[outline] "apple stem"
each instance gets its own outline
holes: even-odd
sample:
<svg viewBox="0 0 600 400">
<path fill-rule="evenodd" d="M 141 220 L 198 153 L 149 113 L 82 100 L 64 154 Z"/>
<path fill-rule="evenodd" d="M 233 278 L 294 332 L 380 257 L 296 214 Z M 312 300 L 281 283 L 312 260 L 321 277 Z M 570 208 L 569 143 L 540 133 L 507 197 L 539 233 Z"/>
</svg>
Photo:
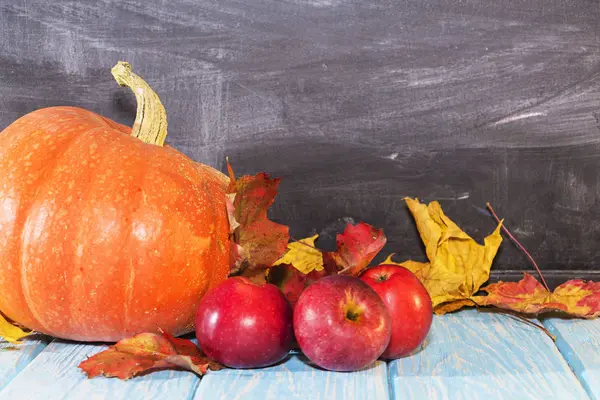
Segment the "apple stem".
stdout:
<svg viewBox="0 0 600 400">
<path fill-rule="evenodd" d="M 354 322 L 358 320 L 359 314 L 349 310 L 349 311 L 346 312 L 346 319 L 347 319 Z"/>
<path fill-rule="evenodd" d="M 510 232 L 506 227 L 504 223 L 502 229 L 509 237 L 513 242 L 528 258 L 535 268 L 546 290 L 550 293 L 550 290 L 546 282 L 540 269 L 534 259 L 531 255 L 525 248 Z M 486 205 L 492 215 L 498 223 L 500 223 L 500 219 L 493 209 L 489 201 Z"/>
</svg>

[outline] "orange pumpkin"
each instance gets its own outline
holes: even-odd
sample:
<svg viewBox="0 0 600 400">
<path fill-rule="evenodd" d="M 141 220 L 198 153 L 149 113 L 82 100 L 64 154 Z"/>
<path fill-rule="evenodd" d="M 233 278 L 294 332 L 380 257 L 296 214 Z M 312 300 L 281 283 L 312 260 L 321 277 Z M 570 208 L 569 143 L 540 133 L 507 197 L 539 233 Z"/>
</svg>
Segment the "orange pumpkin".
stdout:
<svg viewBox="0 0 600 400">
<path fill-rule="evenodd" d="M 229 226 L 224 199 L 229 179 L 217 170 L 195 162 L 173 148 L 163 145 L 166 134 L 166 114 L 157 96 L 142 79 L 132 73 L 128 64 L 120 63 L 112 70 L 119 83 L 132 89 L 138 99 L 138 112 L 133 130 L 89 111 L 72 107 L 53 107 L 38 110 L 24 116 L 6 128 L 0 135 L 0 311 L 14 321 L 36 331 L 62 338 L 84 341 L 115 341 L 142 332 L 154 332 L 161 329 L 177 335 L 192 331 L 197 304 L 207 290 L 228 276 Z"/>
</svg>

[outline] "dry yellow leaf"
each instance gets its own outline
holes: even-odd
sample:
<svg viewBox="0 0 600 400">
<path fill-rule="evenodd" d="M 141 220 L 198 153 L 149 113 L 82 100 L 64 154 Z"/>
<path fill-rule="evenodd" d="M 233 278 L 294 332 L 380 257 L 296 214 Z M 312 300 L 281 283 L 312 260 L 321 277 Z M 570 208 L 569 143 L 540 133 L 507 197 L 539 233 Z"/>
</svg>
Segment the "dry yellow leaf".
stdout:
<svg viewBox="0 0 600 400">
<path fill-rule="evenodd" d="M 9 322 L 0 314 L 0 336 L 7 341 L 14 344 L 18 344 L 23 337 L 27 336 L 32 332 L 25 332 L 20 328 L 14 325 Z"/>
<path fill-rule="evenodd" d="M 430 267 L 430 263 L 426 263 L 409 260 L 399 263 L 393 261 L 392 258 L 395 254 L 390 254 L 381 264 L 402 266 L 408 269 L 414 274 L 422 281 L 424 281 L 424 276 L 426 276 Z"/>
<path fill-rule="evenodd" d="M 490 270 L 494 258 L 502 241 L 500 233 L 501 225 L 500 223 L 493 233 L 485 238 L 484 245 L 480 245 L 465 233 L 452 221 L 444 214 L 439 203 L 435 201 L 427 205 L 420 203 L 418 199 L 405 198 L 405 200 L 414 218 L 421 237 L 425 245 L 429 264 L 413 262 L 400 263 L 418 276 L 424 284 L 430 294 L 434 308 L 444 303 L 440 311 L 460 308 L 459 305 L 466 305 L 465 299 L 470 299 L 489 278 Z M 456 305 L 444 304 L 459 301 Z"/>
<path fill-rule="evenodd" d="M 462 300 L 458 300 L 445 303 L 441 304 L 434 308 L 435 314 L 439 315 L 443 315 L 460 309 L 467 306 L 477 306 L 477 303 L 471 299 L 464 299 Z"/>
<path fill-rule="evenodd" d="M 315 242 L 319 235 L 314 235 L 314 236 L 302 239 L 297 242 L 291 242 L 287 244 L 288 251 L 278 260 L 273 265 L 290 264 L 304 274 L 308 274 L 314 270 L 320 271 L 324 269 L 323 262 L 323 255 L 321 251 L 315 248 Z"/>
<path fill-rule="evenodd" d="M 406 268 L 416 275 L 419 280 L 423 283 L 432 299 L 432 304 L 435 306 L 443 302 L 438 299 L 445 299 L 448 293 L 454 292 L 463 282 L 465 278 L 459 274 L 452 274 L 447 272 L 439 274 L 439 271 L 431 271 L 431 263 L 426 263 L 408 260 L 398 263 L 391 260 L 392 254 L 381 264 L 391 264 L 401 266 Z"/>
</svg>

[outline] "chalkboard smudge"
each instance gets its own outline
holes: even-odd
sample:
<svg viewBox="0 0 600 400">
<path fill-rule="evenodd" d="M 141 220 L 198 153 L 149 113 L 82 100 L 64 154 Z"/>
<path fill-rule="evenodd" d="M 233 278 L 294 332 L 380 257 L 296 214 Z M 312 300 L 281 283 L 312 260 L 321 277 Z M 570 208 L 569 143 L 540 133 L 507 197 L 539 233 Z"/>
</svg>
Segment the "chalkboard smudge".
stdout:
<svg viewBox="0 0 600 400">
<path fill-rule="evenodd" d="M 493 126 L 501 125 L 523 119 L 541 116 L 547 116 L 547 112 L 531 112 L 527 113 L 521 114 L 507 117 L 493 123 Z"/>
<path fill-rule="evenodd" d="M 469 198 L 470 197 L 470 193 L 468 192 L 464 192 L 452 197 L 436 197 L 436 200 L 444 201 L 445 200 L 449 200 L 453 201 L 460 200 L 465 200 Z"/>
</svg>

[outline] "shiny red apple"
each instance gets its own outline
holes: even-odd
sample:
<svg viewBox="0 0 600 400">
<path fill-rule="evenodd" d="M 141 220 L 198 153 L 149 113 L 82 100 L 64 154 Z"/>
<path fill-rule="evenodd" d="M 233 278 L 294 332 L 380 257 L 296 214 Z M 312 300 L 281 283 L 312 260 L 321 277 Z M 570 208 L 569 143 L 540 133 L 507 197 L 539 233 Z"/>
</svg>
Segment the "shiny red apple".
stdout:
<svg viewBox="0 0 600 400">
<path fill-rule="evenodd" d="M 373 363 L 387 347 L 391 333 L 391 318 L 383 302 L 376 292 L 358 278 L 334 275 L 323 278 L 304 289 L 297 302 L 294 311 L 294 330 L 298 344 L 305 355 L 316 365 L 329 370 L 340 371 L 353 371 L 361 369 Z"/>
<path fill-rule="evenodd" d="M 293 312 L 291 306 L 279 289 L 274 285 L 269 284 L 259 285 L 243 277 L 233 277 L 224 281 L 204 296 L 199 305 L 196 316 L 196 336 L 200 347 L 207 356 L 224 365 L 233 368 L 256 368 L 275 364 L 287 355 L 293 341 Z"/>
<path fill-rule="evenodd" d="M 392 334 L 389 344 L 381 358 L 394 359 L 407 355 L 416 349 L 422 344 L 430 329 L 432 321 L 432 304 L 430 296 L 424 286 L 414 274 L 404 267 L 393 265 L 380 265 L 367 269 L 360 278 L 376 291 L 386 306 L 392 320 Z"/>
</svg>

